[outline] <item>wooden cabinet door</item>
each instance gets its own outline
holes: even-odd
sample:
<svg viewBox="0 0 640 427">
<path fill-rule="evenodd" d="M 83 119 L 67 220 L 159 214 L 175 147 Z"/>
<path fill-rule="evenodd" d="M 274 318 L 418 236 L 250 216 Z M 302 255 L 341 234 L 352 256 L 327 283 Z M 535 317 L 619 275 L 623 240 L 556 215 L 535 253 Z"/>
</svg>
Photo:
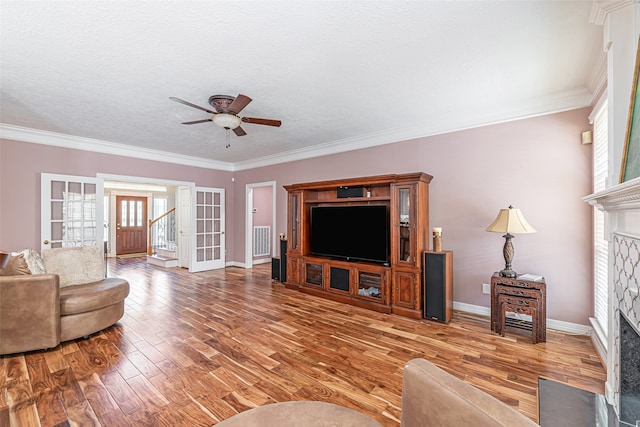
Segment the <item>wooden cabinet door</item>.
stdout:
<svg viewBox="0 0 640 427">
<path fill-rule="evenodd" d="M 303 284 L 307 286 L 316 287 L 320 289 L 324 289 L 325 287 L 326 268 L 324 264 L 320 263 L 311 262 L 303 261 L 303 270 L 304 280 Z"/>
<path fill-rule="evenodd" d="M 301 258 L 297 256 L 291 256 L 287 255 L 287 275 L 286 282 L 287 284 L 298 285 L 301 283 Z"/>
<path fill-rule="evenodd" d="M 417 300 L 418 274 L 410 272 L 395 271 L 394 276 L 392 294 L 392 302 L 394 306 L 404 307 L 411 309 L 416 309 L 418 304 Z"/>
</svg>

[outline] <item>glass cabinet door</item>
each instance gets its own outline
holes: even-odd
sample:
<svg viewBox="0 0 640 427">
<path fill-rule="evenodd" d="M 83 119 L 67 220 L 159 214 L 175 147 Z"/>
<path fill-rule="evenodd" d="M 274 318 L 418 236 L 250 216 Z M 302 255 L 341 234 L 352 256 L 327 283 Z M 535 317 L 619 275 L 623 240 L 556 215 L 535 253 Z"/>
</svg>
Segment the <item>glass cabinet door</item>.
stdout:
<svg viewBox="0 0 640 427">
<path fill-rule="evenodd" d="M 397 187 L 396 210 L 397 210 L 396 237 L 397 241 L 396 248 L 396 263 L 413 263 L 414 259 L 412 240 L 412 233 L 415 226 L 414 212 L 415 208 L 412 204 L 412 186 L 405 186 L 403 187 Z"/>
<path fill-rule="evenodd" d="M 359 296 L 363 296 L 377 300 L 382 300 L 383 296 L 384 273 L 378 273 L 363 271 L 359 270 L 357 276 L 357 291 Z"/>
<path fill-rule="evenodd" d="M 293 251 L 298 251 L 300 243 L 300 231 L 299 227 L 300 213 L 299 193 L 290 193 L 289 204 L 289 216 L 290 214 L 289 223 L 290 228 L 289 233 L 289 249 Z"/>
</svg>

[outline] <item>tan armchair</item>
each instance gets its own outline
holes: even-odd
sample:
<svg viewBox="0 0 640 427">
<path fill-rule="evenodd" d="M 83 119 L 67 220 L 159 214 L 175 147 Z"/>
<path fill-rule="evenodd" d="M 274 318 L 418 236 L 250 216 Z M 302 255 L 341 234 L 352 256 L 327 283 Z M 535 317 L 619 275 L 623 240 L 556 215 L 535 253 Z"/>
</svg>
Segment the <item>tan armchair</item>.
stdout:
<svg viewBox="0 0 640 427">
<path fill-rule="evenodd" d="M 60 307 L 59 280 L 56 274 L 42 274 L 30 275 L 0 276 L 0 354 L 8 354 L 31 350 L 57 347 L 60 342 Z"/>
<path fill-rule="evenodd" d="M 10 259 L 7 266 L 0 273 L 0 355 L 52 348 L 62 342 L 90 335 L 110 326 L 119 320 L 124 314 L 124 302 L 129 292 L 129 282 L 120 278 L 105 278 L 103 253 L 100 247 L 86 247 L 51 249 L 43 254 L 46 274 L 31 274 L 26 263 L 20 256 Z"/>
</svg>

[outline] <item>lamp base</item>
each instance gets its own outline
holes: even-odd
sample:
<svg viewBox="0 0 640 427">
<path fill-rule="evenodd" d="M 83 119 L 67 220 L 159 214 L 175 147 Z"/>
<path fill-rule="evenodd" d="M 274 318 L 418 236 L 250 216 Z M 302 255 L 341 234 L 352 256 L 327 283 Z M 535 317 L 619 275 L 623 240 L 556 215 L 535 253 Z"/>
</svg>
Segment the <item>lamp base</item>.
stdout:
<svg viewBox="0 0 640 427">
<path fill-rule="evenodd" d="M 517 278 L 517 273 L 514 271 L 510 269 L 504 269 L 499 272 L 499 275 L 502 277 L 513 278 Z"/>
</svg>

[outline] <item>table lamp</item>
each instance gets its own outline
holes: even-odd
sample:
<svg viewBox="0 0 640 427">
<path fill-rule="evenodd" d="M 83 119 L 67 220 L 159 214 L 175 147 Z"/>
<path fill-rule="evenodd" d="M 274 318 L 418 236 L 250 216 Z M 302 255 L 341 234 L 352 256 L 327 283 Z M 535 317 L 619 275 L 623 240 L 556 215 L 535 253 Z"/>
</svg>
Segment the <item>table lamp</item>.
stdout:
<svg viewBox="0 0 640 427">
<path fill-rule="evenodd" d="M 486 231 L 493 232 L 507 233 L 503 236 L 505 239 L 505 244 L 503 250 L 503 254 L 505 261 L 505 269 L 499 272 L 501 277 L 517 278 L 517 273 L 512 268 L 512 262 L 514 254 L 514 249 L 511 240 L 514 236 L 511 233 L 535 233 L 536 231 L 525 219 L 520 210 L 509 206 L 509 209 L 501 209 L 493 223 L 487 227 Z"/>
</svg>

